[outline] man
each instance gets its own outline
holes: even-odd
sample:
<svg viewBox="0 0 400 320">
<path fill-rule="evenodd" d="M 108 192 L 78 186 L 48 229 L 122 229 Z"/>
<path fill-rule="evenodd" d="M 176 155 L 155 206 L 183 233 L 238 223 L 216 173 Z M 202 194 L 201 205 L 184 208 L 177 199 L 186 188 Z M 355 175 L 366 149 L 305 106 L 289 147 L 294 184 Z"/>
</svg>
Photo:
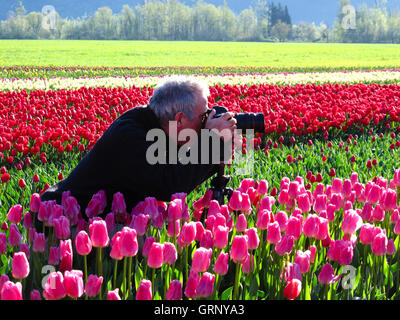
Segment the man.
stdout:
<svg viewBox="0 0 400 320">
<path fill-rule="evenodd" d="M 150 164 L 148 151 L 155 141 L 147 141 L 146 138 L 151 130 L 162 130 L 168 137 L 165 149 L 168 158 L 171 144 L 175 144 L 177 148 L 182 148 L 188 140 L 179 141 L 179 134 L 190 129 L 200 135 L 201 129 L 209 130 L 218 135 L 221 141 L 231 141 L 236 127 L 236 121 L 231 113 L 227 113 L 218 118 L 214 118 L 215 110 L 208 114 L 208 100 L 209 90 L 206 85 L 186 77 L 174 77 L 167 80 L 155 88 L 154 93 L 147 106 L 139 106 L 127 111 L 114 121 L 85 157 L 81 160 L 68 177 L 48 189 L 41 197 L 41 201 L 56 200 L 60 204 L 63 191 L 69 191 L 76 198 L 81 208 L 82 215 L 85 216 L 85 210 L 93 195 L 103 189 L 106 193 L 108 206 L 102 214 L 106 214 L 110 211 L 114 193 L 120 192 L 124 195 L 128 212 L 139 202 L 148 197 L 154 197 L 158 200 L 169 202 L 172 194 L 180 192 L 190 193 L 194 189 L 217 172 L 218 164 L 212 163 L 209 155 L 209 161 L 204 164 L 186 164 L 178 163 Z M 216 146 L 211 144 L 212 148 L 207 150 L 213 153 Z M 199 159 L 202 152 L 199 147 Z"/>
</svg>

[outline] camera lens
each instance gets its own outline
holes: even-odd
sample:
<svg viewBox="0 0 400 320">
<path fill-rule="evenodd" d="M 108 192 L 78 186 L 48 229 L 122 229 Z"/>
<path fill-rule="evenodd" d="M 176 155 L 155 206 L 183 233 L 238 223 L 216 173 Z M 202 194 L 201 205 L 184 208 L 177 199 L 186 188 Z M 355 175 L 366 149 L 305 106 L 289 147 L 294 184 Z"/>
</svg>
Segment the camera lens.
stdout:
<svg viewBox="0 0 400 320">
<path fill-rule="evenodd" d="M 245 130 L 248 129 L 252 129 L 257 133 L 264 133 L 265 131 L 265 121 L 263 113 L 256 113 L 258 114 L 250 113 L 240 113 L 242 114 L 237 114 L 236 113 L 235 118 L 237 122 L 237 129 Z"/>
</svg>

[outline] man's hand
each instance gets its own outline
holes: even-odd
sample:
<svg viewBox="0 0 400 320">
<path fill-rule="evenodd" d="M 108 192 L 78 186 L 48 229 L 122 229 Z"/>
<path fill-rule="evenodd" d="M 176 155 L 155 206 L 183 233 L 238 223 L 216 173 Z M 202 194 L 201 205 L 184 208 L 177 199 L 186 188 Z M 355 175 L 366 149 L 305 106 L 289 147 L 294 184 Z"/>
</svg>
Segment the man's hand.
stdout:
<svg viewBox="0 0 400 320">
<path fill-rule="evenodd" d="M 237 122 L 235 118 L 233 113 L 229 112 L 225 113 L 221 116 L 217 118 L 214 118 L 216 112 L 215 108 L 211 110 L 204 128 L 209 129 L 216 133 L 225 141 L 230 141 L 234 136 L 234 132 L 236 128 L 236 124 Z"/>
</svg>

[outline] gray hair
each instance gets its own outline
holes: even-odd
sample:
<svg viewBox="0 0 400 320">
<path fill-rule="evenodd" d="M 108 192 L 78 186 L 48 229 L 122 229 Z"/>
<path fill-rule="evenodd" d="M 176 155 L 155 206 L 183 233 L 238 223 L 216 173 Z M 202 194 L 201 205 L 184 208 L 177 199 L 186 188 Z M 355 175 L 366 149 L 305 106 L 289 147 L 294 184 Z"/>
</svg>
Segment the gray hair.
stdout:
<svg viewBox="0 0 400 320">
<path fill-rule="evenodd" d="M 185 116 L 191 120 L 194 120 L 194 111 L 199 102 L 200 98 L 202 97 L 207 100 L 209 93 L 209 87 L 205 84 L 192 78 L 185 76 L 174 76 L 168 78 L 166 81 L 156 86 L 152 96 L 150 99 L 148 106 L 156 115 L 159 119 L 162 125 L 166 125 L 170 121 L 174 120 L 175 116 L 178 112 L 182 112 Z"/>
</svg>

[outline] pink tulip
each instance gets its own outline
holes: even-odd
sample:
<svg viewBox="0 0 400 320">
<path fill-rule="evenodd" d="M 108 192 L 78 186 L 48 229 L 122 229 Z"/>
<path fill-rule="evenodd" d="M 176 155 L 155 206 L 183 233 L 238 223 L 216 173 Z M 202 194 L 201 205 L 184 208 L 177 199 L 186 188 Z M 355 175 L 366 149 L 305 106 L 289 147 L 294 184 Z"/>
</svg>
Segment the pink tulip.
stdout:
<svg viewBox="0 0 400 320">
<path fill-rule="evenodd" d="M 114 231 L 115 227 L 115 213 L 111 212 L 106 215 L 105 219 L 107 230 L 110 234 L 111 233 Z"/>
<path fill-rule="evenodd" d="M 310 262 L 313 263 L 314 263 L 316 254 L 316 251 L 317 249 L 315 245 L 311 245 L 308 250 L 310 251 Z"/>
<path fill-rule="evenodd" d="M 196 241 L 200 242 L 202 238 L 205 231 L 203 225 L 200 221 L 196 221 L 198 222 L 195 222 L 196 229 L 196 233 L 195 240 Z"/>
<path fill-rule="evenodd" d="M 335 205 L 335 211 L 339 211 L 342 207 L 343 208 L 344 203 L 344 199 L 341 193 L 333 193 L 331 197 L 330 203 L 334 205 Z"/>
<path fill-rule="evenodd" d="M 388 255 L 392 255 L 396 254 L 396 248 L 394 243 L 394 239 L 389 239 L 388 242 L 386 254 Z"/>
<path fill-rule="evenodd" d="M 5 282 L 10 281 L 9 277 L 5 274 L 2 274 L 0 277 L 0 292 L 1 292 L 3 285 Z"/>
<path fill-rule="evenodd" d="M 92 244 L 90 239 L 86 231 L 81 230 L 77 235 L 75 239 L 75 246 L 78 254 L 86 256 L 87 255 L 91 252 L 92 248 Z"/>
<path fill-rule="evenodd" d="M 295 240 L 298 240 L 300 238 L 302 231 L 302 219 L 292 215 L 289 219 L 287 223 L 286 230 L 286 235 L 291 236 L 293 236 Z"/>
<path fill-rule="evenodd" d="M 138 251 L 138 245 L 136 232 L 135 230 L 128 227 L 123 227 L 121 231 L 120 241 L 119 246 L 121 254 L 125 257 L 132 257 L 136 255 Z"/>
<path fill-rule="evenodd" d="M 266 230 L 270 221 L 270 218 L 272 214 L 273 213 L 267 210 L 260 210 L 257 214 L 257 220 L 256 225 L 257 229 L 264 230 Z"/>
<path fill-rule="evenodd" d="M 64 298 L 66 295 L 66 291 L 64 283 L 64 278 L 61 272 L 57 271 L 59 272 L 51 272 L 45 284 L 45 288 L 43 292 L 43 297 L 47 300 L 58 300 Z"/>
<path fill-rule="evenodd" d="M 382 193 L 381 187 L 375 184 L 370 188 L 370 189 L 367 195 L 367 200 L 370 204 L 374 204 L 378 203 L 381 197 L 381 193 Z"/>
<path fill-rule="evenodd" d="M 347 179 L 343 181 L 342 190 L 341 192 L 344 198 L 346 198 L 350 197 L 352 190 L 352 184 L 350 180 L 348 179 Z"/>
<path fill-rule="evenodd" d="M 281 190 L 278 197 L 278 202 L 283 205 L 287 204 L 290 201 L 289 196 L 288 190 L 284 189 L 282 190 L 281 188 Z"/>
<path fill-rule="evenodd" d="M 399 211 L 400 210 L 396 209 L 392 212 L 391 219 L 391 224 L 396 224 L 400 217 L 399 212 Z"/>
<path fill-rule="evenodd" d="M 32 290 L 30 294 L 30 300 L 38 301 L 42 300 L 40 292 L 37 290 Z"/>
<path fill-rule="evenodd" d="M 12 276 L 16 279 L 20 280 L 25 278 L 29 275 L 30 269 L 29 263 L 25 253 L 23 252 L 16 252 L 13 257 L 12 266 Z"/>
<path fill-rule="evenodd" d="M 34 252 L 43 252 L 45 251 L 46 243 L 45 234 L 41 233 L 35 233 L 33 241 L 33 245 L 32 248 Z"/>
<path fill-rule="evenodd" d="M 293 263 L 287 262 L 284 267 L 281 274 L 281 280 L 284 280 L 285 283 L 287 283 L 292 280 L 295 279 L 301 280 L 302 279 L 302 275 L 300 270 L 300 266 L 296 263 Z"/>
<path fill-rule="evenodd" d="M 327 205 L 327 218 L 329 222 L 333 222 L 335 218 L 336 205 L 335 207 L 335 205 L 330 203 L 330 204 Z"/>
<path fill-rule="evenodd" d="M 310 268 L 311 256 L 311 252 L 307 250 L 307 251 L 304 252 L 300 250 L 298 250 L 294 262 L 298 264 L 300 267 L 300 271 L 302 274 L 308 272 Z"/>
<path fill-rule="evenodd" d="M 309 196 L 305 193 L 302 194 L 297 197 L 297 199 L 299 208 L 301 209 L 303 213 L 307 213 L 310 212 L 311 208 L 311 202 Z"/>
<path fill-rule="evenodd" d="M 250 178 L 246 178 L 241 181 L 240 185 L 239 189 L 240 187 L 241 192 L 246 193 L 247 193 L 247 192 L 249 188 L 254 186 L 254 180 Z"/>
<path fill-rule="evenodd" d="M 18 228 L 15 224 L 11 224 L 9 229 L 9 233 L 8 240 L 9 244 L 13 247 L 19 246 L 21 242 L 22 237 L 20 232 Z"/>
<path fill-rule="evenodd" d="M 85 294 L 89 297 L 96 297 L 99 293 L 103 281 L 103 277 L 99 277 L 96 275 L 92 275 L 92 274 L 88 276 L 87 281 L 85 287 Z"/>
<path fill-rule="evenodd" d="M 350 265 L 353 258 L 353 246 L 351 242 L 350 241 L 342 240 L 337 240 L 331 242 L 327 255 L 328 259 L 336 261 L 341 265 Z"/>
<path fill-rule="evenodd" d="M 259 210 L 265 210 L 272 211 L 273 208 L 272 208 L 276 201 L 276 199 L 275 198 L 271 196 L 266 196 L 268 197 L 263 198 L 260 203 Z"/>
<path fill-rule="evenodd" d="M 182 240 L 185 246 L 187 246 L 191 244 L 195 239 L 196 235 L 196 226 L 195 222 L 189 222 L 188 224 L 186 221 L 184 225 L 183 225 L 181 230 Z"/>
<path fill-rule="evenodd" d="M 267 240 L 269 243 L 276 244 L 281 240 L 281 233 L 280 229 L 279 224 L 276 220 L 275 222 L 269 224 L 267 234 Z"/>
<path fill-rule="evenodd" d="M 17 224 L 21 221 L 22 218 L 23 208 L 21 205 L 13 205 L 15 206 L 11 207 L 7 214 L 7 216 L 8 220 L 12 223 Z"/>
<path fill-rule="evenodd" d="M 31 214 L 28 210 L 24 215 L 23 226 L 26 230 L 28 230 L 32 227 L 33 219 Z"/>
<path fill-rule="evenodd" d="M 0 255 L 4 254 L 5 252 L 6 254 L 7 248 L 7 241 L 6 234 L 0 232 Z"/>
<path fill-rule="evenodd" d="M 294 244 L 294 238 L 291 236 L 284 235 L 281 240 L 281 241 L 277 243 L 275 247 L 275 251 L 280 255 L 282 256 L 287 253 L 289 253 L 292 251 Z"/>
<path fill-rule="evenodd" d="M 288 220 L 288 216 L 287 216 L 286 212 L 282 211 L 279 211 L 275 216 L 275 221 L 276 221 L 279 223 L 280 231 L 285 233 Z"/>
<path fill-rule="evenodd" d="M 217 228 L 215 228 L 214 233 L 213 243 L 215 247 L 221 249 L 225 248 L 228 243 L 228 239 L 229 229 L 228 227 L 221 226 L 217 226 Z"/>
<path fill-rule="evenodd" d="M 315 237 L 315 238 L 319 240 L 323 240 L 329 236 L 329 222 L 327 219 L 320 217 L 318 217 L 319 222 L 318 223 L 318 231 Z"/>
<path fill-rule="evenodd" d="M 57 247 L 50 247 L 49 252 L 48 260 L 48 264 L 53 265 L 58 265 L 60 262 L 60 249 Z"/>
<path fill-rule="evenodd" d="M 206 230 L 204 233 L 202 238 L 200 242 L 200 247 L 202 247 L 206 249 L 211 249 L 214 245 L 214 243 L 212 233 L 210 230 Z"/>
<path fill-rule="evenodd" d="M 229 265 L 229 254 L 227 253 L 221 252 L 218 257 L 215 263 L 214 268 L 214 272 L 217 274 L 222 275 L 226 275 L 228 271 Z"/>
<path fill-rule="evenodd" d="M 354 234 L 362 225 L 363 224 L 361 216 L 357 214 L 358 213 L 354 210 L 347 210 L 349 211 L 345 211 L 343 221 L 341 227 L 344 233 L 347 234 Z"/>
<path fill-rule="evenodd" d="M 54 227 L 54 220 L 59 219 L 57 218 L 63 217 L 63 211 L 64 211 L 62 206 L 56 203 L 50 206 L 50 215 L 47 222 L 44 224 L 47 226 Z"/>
<path fill-rule="evenodd" d="M 107 292 L 107 300 L 121 300 L 121 298 L 119 294 L 119 288 L 117 288 L 113 290 Z"/>
<path fill-rule="evenodd" d="M 258 184 L 257 191 L 258 194 L 264 196 L 266 193 L 267 195 L 268 189 L 268 184 L 267 180 L 260 180 Z"/>
<path fill-rule="evenodd" d="M 72 298 L 78 298 L 82 296 L 84 292 L 83 274 L 82 271 L 78 270 L 72 270 L 70 271 L 65 271 L 64 276 L 64 284 L 66 292 L 67 295 Z"/>
<path fill-rule="evenodd" d="M 148 215 L 140 214 L 136 216 L 135 216 L 132 218 L 131 227 L 132 228 L 136 230 L 137 235 L 142 236 L 145 234 L 150 216 Z"/>
<path fill-rule="evenodd" d="M 341 193 L 342 191 L 343 186 L 343 182 L 342 179 L 336 178 L 334 178 L 332 182 L 332 193 Z"/>
<path fill-rule="evenodd" d="M 177 252 L 176 248 L 174 244 L 169 242 L 164 242 L 163 245 L 163 263 L 170 265 L 174 264 L 176 262 L 177 258 Z"/>
<path fill-rule="evenodd" d="M 212 253 L 212 249 L 208 249 L 200 247 L 201 248 L 196 249 L 193 255 L 192 264 L 192 269 L 198 273 L 205 272 L 207 271 L 210 265 Z"/>
<path fill-rule="evenodd" d="M 326 194 L 318 194 L 315 199 L 315 203 L 313 207 L 315 212 L 320 213 L 325 210 L 327 210 L 327 198 Z"/>
<path fill-rule="evenodd" d="M 400 218 L 395 225 L 394 228 L 394 233 L 398 235 L 400 235 Z"/>
<path fill-rule="evenodd" d="M 71 224 L 71 225 L 75 225 L 78 221 L 78 217 L 80 213 L 80 209 L 81 209 L 76 198 L 72 196 L 68 196 L 65 200 L 62 206 L 63 206 L 64 210 L 64 215 L 70 220 Z"/>
<path fill-rule="evenodd" d="M 306 217 L 303 227 L 303 231 L 306 236 L 311 238 L 315 238 L 318 234 L 318 229 L 320 221 L 320 219 L 317 215 L 313 214 L 311 214 Z"/>
<path fill-rule="evenodd" d="M 149 251 L 149 253 L 147 263 L 150 268 L 152 268 L 156 269 L 161 267 L 163 263 L 163 245 L 159 243 L 155 242 L 154 242 L 151 247 Z"/>
<path fill-rule="evenodd" d="M 114 235 L 111 241 L 111 246 L 110 257 L 115 260 L 122 260 L 124 256 L 122 255 L 121 248 L 121 236 L 122 232 L 120 231 L 115 234 Z"/>
<path fill-rule="evenodd" d="M 242 195 L 240 191 L 238 190 L 234 190 L 229 202 L 228 206 L 234 211 L 241 211 L 242 209 Z"/>
<path fill-rule="evenodd" d="M 296 199 L 299 194 L 299 191 L 300 185 L 298 181 L 293 181 L 289 183 L 289 185 L 288 194 L 291 199 Z"/>
<path fill-rule="evenodd" d="M 6 281 L 3 285 L 1 289 L 1 300 L 23 300 L 22 295 L 22 286 L 20 282 L 14 283 L 10 281 Z"/>
<path fill-rule="evenodd" d="M 174 236 L 174 230 L 175 232 L 175 236 L 178 236 L 180 232 L 180 220 L 171 220 L 168 224 L 168 228 L 167 233 L 168 237 L 173 238 Z M 175 226 L 175 231 L 174 228 L 174 224 Z"/>
<path fill-rule="evenodd" d="M 257 229 L 253 227 L 254 228 L 247 229 L 245 232 L 245 234 L 248 238 L 248 242 L 247 240 L 249 250 L 254 250 L 258 248 L 260 241 L 259 237 L 257 233 Z"/>
<path fill-rule="evenodd" d="M 34 193 L 31 195 L 30 206 L 30 211 L 34 212 L 32 213 L 37 213 L 39 210 L 41 201 L 40 199 L 40 195 L 38 193 Z"/>
<path fill-rule="evenodd" d="M 294 280 L 289 281 L 284 289 L 284 296 L 289 300 L 293 300 L 297 298 L 300 294 L 302 286 L 302 285 L 301 281 L 297 279 L 292 279 Z"/>
<path fill-rule="evenodd" d="M 319 283 L 328 285 L 331 284 L 336 283 L 341 277 L 341 275 L 337 276 L 335 276 L 335 273 L 332 267 L 329 263 L 326 263 L 322 268 L 319 275 L 318 274 L 318 279 Z"/>
<path fill-rule="evenodd" d="M 246 259 L 248 252 L 247 236 L 234 236 L 231 248 L 230 256 L 235 263 L 242 263 Z"/>
<path fill-rule="evenodd" d="M 182 298 L 182 283 L 178 280 L 173 280 L 170 284 L 168 289 L 166 293 L 166 300 L 181 300 Z"/>
<path fill-rule="evenodd" d="M 371 204 L 367 202 L 363 207 L 361 214 L 362 219 L 368 221 L 372 222 L 373 218 L 373 213 L 374 209 Z"/>
<path fill-rule="evenodd" d="M 207 272 L 204 272 L 201 277 L 196 290 L 196 296 L 200 298 L 205 298 L 210 297 L 213 292 L 214 287 L 215 275 L 212 274 Z"/>
<path fill-rule="evenodd" d="M 373 253 L 377 256 L 381 256 L 386 254 L 388 245 L 388 241 L 387 236 L 383 233 L 379 233 L 379 234 L 375 236 L 371 244 L 371 249 Z"/>
<path fill-rule="evenodd" d="M 68 239 L 70 236 L 70 223 L 69 219 L 64 216 L 62 216 L 57 219 L 54 219 L 53 221 L 55 229 L 55 236 L 59 239 Z"/>
<path fill-rule="evenodd" d="M 187 298 L 191 298 L 192 299 L 197 297 L 197 289 L 200 279 L 199 274 L 192 268 L 190 271 L 188 279 L 186 285 L 184 293 Z"/>
<path fill-rule="evenodd" d="M 148 257 L 150 249 L 152 245 L 155 241 L 155 238 L 153 237 L 147 237 L 143 246 L 142 253 L 142 254 L 144 257 Z"/>
<path fill-rule="evenodd" d="M 376 205 L 374 209 L 373 208 L 372 218 L 372 222 L 376 222 L 377 221 L 382 222 L 384 220 L 385 216 L 385 212 L 381 206 L 382 205 Z"/>
<path fill-rule="evenodd" d="M 168 216 L 169 220 L 174 221 L 178 220 L 182 218 L 183 204 L 181 199 L 175 199 L 169 203 L 168 210 Z"/>
<path fill-rule="evenodd" d="M 247 222 L 246 218 L 244 214 L 240 214 L 237 219 L 237 222 L 235 227 L 238 233 L 239 232 L 244 232 L 246 230 L 247 226 Z"/>
<path fill-rule="evenodd" d="M 118 192 L 113 194 L 112 208 L 112 212 L 116 214 L 122 213 L 126 212 L 126 205 L 124 197 L 122 193 L 120 192 Z"/>
<path fill-rule="evenodd" d="M 64 241 L 60 239 L 60 256 L 61 260 L 60 265 L 60 271 L 63 272 L 72 270 L 72 266 L 73 254 L 71 240 L 69 239 Z"/>
<path fill-rule="evenodd" d="M 364 244 L 371 244 L 373 240 L 374 236 L 374 226 L 370 224 L 366 223 L 367 224 L 362 225 L 360 232 L 360 241 Z"/>
<path fill-rule="evenodd" d="M 100 215 L 104 210 L 107 205 L 107 199 L 106 194 L 104 190 L 100 190 L 100 191 L 95 194 L 94 194 L 87 207 L 85 210 L 85 213 L 89 219 L 90 218 Z"/>
<path fill-rule="evenodd" d="M 248 253 L 245 259 L 242 263 L 242 271 L 244 274 L 248 274 L 252 272 L 253 272 L 254 268 L 254 255 L 251 255 Z"/>
<path fill-rule="evenodd" d="M 109 242 L 109 238 L 106 224 L 104 220 L 94 220 L 89 226 L 90 237 L 92 242 L 92 246 L 97 248 L 98 247 L 102 248 L 108 246 Z"/>
<path fill-rule="evenodd" d="M 151 282 L 150 280 L 142 279 L 137 291 L 136 296 L 136 300 L 152 300 Z"/>
</svg>

